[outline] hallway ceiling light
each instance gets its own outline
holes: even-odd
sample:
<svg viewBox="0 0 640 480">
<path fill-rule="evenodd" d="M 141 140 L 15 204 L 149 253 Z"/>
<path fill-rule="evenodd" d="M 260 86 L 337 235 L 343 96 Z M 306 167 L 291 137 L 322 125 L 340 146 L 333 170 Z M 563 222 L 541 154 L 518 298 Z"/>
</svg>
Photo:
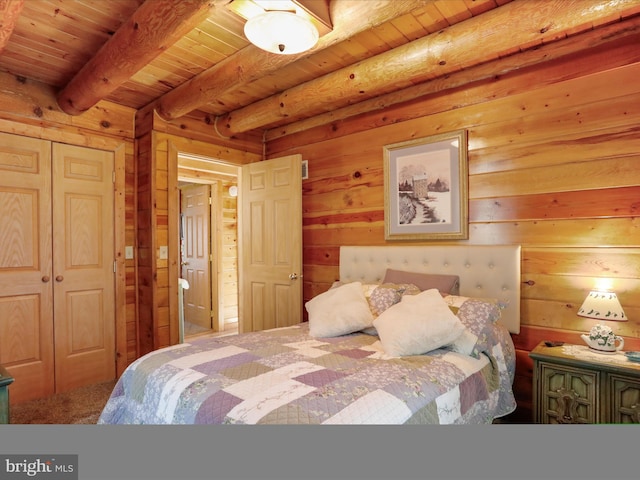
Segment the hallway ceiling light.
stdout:
<svg viewBox="0 0 640 480">
<path fill-rule="evenodd" d="M 244 28 L 245 35 L 249 41 L 258 47 L 266 51 L 277 54 L 297 54 L 310 49 L 318 42 L 319 32 L 311 21 L 291 11 L 270 10 L 248 19 Z"/>
</svg>

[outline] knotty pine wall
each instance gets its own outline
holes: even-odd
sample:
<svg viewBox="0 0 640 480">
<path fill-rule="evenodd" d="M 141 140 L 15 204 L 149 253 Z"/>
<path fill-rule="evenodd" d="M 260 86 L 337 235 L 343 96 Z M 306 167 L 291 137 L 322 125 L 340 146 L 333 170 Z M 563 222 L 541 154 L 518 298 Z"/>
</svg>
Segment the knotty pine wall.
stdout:
<svg viewBox="0 0 640 480">
<path fill-rule="evenodd" d="M 238 244 L 237 215 L 238 204 L 237 197 L 233 197 L 229 195 L 229 187 L 233 185 L 237 186 L 237 182 L 221 182 L 222 192 L 222 209 L 221 236 L 222 260 L 221 271 L 222 293 L 223 315 L 225 323 L 232 323 L 238 320 L 239 307 L 238 302 Z"/>
<path fill-rule="evenodd" d="M 267 145 L 268 158 L 299 152 L 309 163 L 309 179 L 303 182 L 304 301 L 326 290 L 337 277 L 340 245 L 388 245 L 384 238 L 384 186 L 383 145 L 460 129 L 468 130 L 469 202 L 469 240 L 448 242 L 460 244 L 522 244 L 522 281 L 521 334 L 513 336 L 518 352 L 515 389 L 521 412 L 529 416 L 531 405 L 531 363 L 527 354 L 543 338 L 583 343 L 578 336 L 596 322 L 577 317 L 576 312 L 599 278 L 610 278 L 630 321 L 611 325 L 626 339 L 626 350 L 640 347 L 640 200 L 640 78 L 638 38 L 538 66 L 348 119 L 271 140 Z"/>
</svg>

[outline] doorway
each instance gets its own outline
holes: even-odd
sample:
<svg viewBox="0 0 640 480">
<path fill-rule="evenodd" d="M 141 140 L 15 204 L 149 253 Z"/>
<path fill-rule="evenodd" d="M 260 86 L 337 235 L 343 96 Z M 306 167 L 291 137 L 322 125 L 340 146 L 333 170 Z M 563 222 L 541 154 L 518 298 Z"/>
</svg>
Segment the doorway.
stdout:
<svg viewBox="0 0 640 480">
<path fill-rule="evenodd" d="M 180 217 L 181 221 L 180 230 L 180 249 L 181 253 L 180 276 L 187 283 L 183 283 L 183 307 L 184 333 L 189 336 L 200 333 L 207 333 L 213 329 L 213 285 L 211 277 L 214 260 L 211 250 L 211 225 L 215 220 L 211 203 L 211 184 L 201 185 L 181 185 L 180 190 Z"/>
<path fill-rule="evenodd" d="M 237 167 L 218 162 L 213 159 L 178 154 L 178 187 L 180 194 L 180 226 L 179 230 L 180 268 L 180 278 L 187 281 L 182 283 L 182 330 L 184 339 L 202 335 L 226 335 L 238 332 L 238 308 L 237 189 L 238 176 Z"/>
</svg>

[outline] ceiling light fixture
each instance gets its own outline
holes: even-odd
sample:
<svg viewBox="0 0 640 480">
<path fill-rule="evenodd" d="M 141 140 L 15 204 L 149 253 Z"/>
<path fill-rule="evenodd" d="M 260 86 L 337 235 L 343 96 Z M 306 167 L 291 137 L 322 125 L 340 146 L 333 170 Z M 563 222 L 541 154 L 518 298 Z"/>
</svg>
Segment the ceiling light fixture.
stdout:
<svg viewBox="0 0 640 480">
<path fill-rule="evenodd" d="M 266 51 L 277 54 L 297 54 L 310 49 L 317 43 L 319 36 L 318 30 L 311 21 L 291 11 L 269 10 L 248 19 L 244 28 L 245 35 L 251 43 Z"/>
</svg>

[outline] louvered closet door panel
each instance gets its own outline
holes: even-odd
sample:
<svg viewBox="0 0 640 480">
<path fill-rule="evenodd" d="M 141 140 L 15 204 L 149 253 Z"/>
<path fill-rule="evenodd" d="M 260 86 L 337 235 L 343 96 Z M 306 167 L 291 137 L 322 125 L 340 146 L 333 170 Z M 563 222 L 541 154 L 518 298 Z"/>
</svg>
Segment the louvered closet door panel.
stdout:
<svg viewBox="0 0 640 480">
<path fill-rule="evenodd" d="M 53 191 L 54 311 L 56 374 L 56 391 L 61 392 L 89 384 L 115 379 L 114 244 L 114 204 L 113 181 L 114 153 L 75 146 L 53 144 Z"/>
<path fill-rule="evenodd" d="M 47 141 L 0 133 L 0 362 L 15 379 L 10 388 L 12 404 L 52 394 L 54 389 L 53 328 L 51 217 L 51 143 Z"/>
</svg>

